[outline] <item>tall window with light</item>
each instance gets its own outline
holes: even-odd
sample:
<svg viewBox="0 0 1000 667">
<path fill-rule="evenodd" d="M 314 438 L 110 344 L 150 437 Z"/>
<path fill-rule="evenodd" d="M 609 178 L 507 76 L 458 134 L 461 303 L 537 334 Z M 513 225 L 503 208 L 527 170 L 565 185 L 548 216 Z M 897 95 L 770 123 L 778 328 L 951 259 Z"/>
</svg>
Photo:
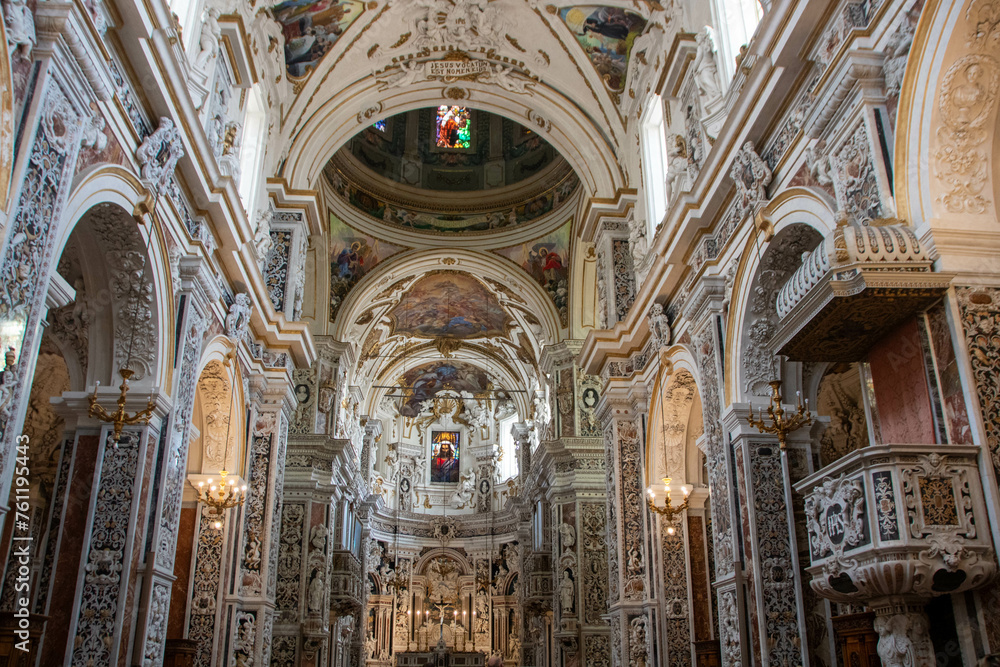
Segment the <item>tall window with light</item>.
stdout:
<svg viewBox="0 0 1000 667">
<path fill-rule="evenodd" d="M 715 0 L 713 8 L 718 28 L 715 32 L 719 42 L 717 46 L 720 58 L 719 69 L 724 81 L 728 81 L 735 73 L 736 59 L 740 52 L 740 48 L 750 42 L 763 15 L 763 11 L 759 0 Z"/>
<path fill-rule="evenodd" d="M 662 98 L 654 93 L 648 100 L 641 122 L 642 131 L 643 185 L 648 226 L 647 233 L 653 233 L 666 214 L 668 204 L 666 196 L 666 170 L 667 166 L 666 129 Z"/>
<path fill-rule="evenodd" d="M 471 148 L 471 116 L 469 108 L 454 106 L 440 106 L 437 111 L 436 122 L 436 145 L 440 148 Z"/>
</svg>

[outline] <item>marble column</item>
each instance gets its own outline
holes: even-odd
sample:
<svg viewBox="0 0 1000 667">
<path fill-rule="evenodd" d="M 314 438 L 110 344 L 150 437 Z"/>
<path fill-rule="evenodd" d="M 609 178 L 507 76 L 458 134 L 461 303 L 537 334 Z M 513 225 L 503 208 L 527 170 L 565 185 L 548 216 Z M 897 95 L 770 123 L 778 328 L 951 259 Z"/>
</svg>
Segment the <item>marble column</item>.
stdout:
<svg viewBox="0 0 1000 667">
<path fill-rule="evenodd" d="M 233 542 L 239 564 L 234 581 L 229 581 L 227 593 L 227 616 L 230 620 L 229 642 L 224 654 L 256 662 L 270 658 L 264 654 L 269 645 L 274 619 L 274 602 L 285 463 L 291 396 L 290 387 L 285 377 L 252 377 L 252 400 L 251 433 L 246 467 L 247 499 L 242 509 L 242 523 Z"/>
<path fill-rule="evenodd" d="M 750 638 L 756 656 L 763 667 L 794 667 L 808 662 L 801 577 L 793 576 L 800 571 L 791 504 L 787 501 L 793 497 L 786 452 L 780 448 L 776 436 L 759 433 L 747 424 L 748 406 L 735 405 L 727 408 L 722 421 L 731 437 L 740 499 L 741 520 L 746 528 L 743 532 L 747 595 L 751 626 L 758 634 Z M 793 412 L 795 407 L 785 406 Z"/>
<path fill-rule="evenodd" d="M 38 42 L 32 53 L 33 79 L 25 98 L 31 100 L 19 127 L 22 138 L 13 176 L 11 198 L 14 202 L 0 252 L 0 270 L 6 277 L 0 289 L 0 345 L 6 350 L 13 347 L 15 359 L 0 375 L 0 499 L 0 521 L 5 515 L 13 476 L 11 463 L 26 412 L 46 311 L 47 281 L 41 278 L 49 275 L 56 260 L 56 246 L 61 236 L 64 207 L 73 183 L 73 175 L 81 147 L 94 139 L 87 131 L 94 122 L 89 102 L 78 95 L 73 82 L 76 73 L 64 71 L 61 58 L 57 61 L 52 57 L 64 28 L 72 6 L 40 1 L 35 11 L 39 24 L 37 31 Z"/>
<path fill-rule="evenodd" d="M 199 293 L 197 275 L 210 269 L 199 259 L 190 257 L 190 261 L 181 260 L 182 290 L 184 309 L 178 315 L 181 321 L 180 330 L 184 332 L 177 354 L 181 360 L 179 372 L 175 374 L 174 405 L 162 444 L 167 448 L 157 488 L 164 490 L 156 503 L 151 541 L 152 551 L 145 557 L 142 601 L 137 632 L 137 644 L 141 646 L 143 663 L 147 667 L 153 667 L 163 662 L 174 569 L 182 500 L 186 479 L 188 448 L 191 437 L 191 423 L 205 331 L 205 312 L 209 312 L 205 297 Z"/>
<path fill-rule="evenodd" d="M 641 448 L 643 425 L 625 387 L 608 385 L 601 400 L 597 415 L 604 427 L 604 440 L 606 453 L 610 603 L 612 666 L 647 665 L 653 653 L 651 642 L 651 621 L 644 601 L 648 598 L 650 562 L 647 550 L 646 515 L 643 486 L 643 469 Z"/>
<path fill-rule="evenodd" d="M 725 291 L 724 278 L 704 278 L 688 299 L 684 318 L 691 322 L 690 335 L 699 373 L 698 380 L 703 409 L 704 437 L 711 500 L 712 540 L 714 551 L 714 583 L 718 612 L 718 632 L 723 667 L 747 664 L 750 655 L 742 649 L 748 645 L 742 576 L 742 552 L 737 543 L 736 510 L 732 473 L 733 463 L 727 435 L 720 424 L 723 369 L 722 342 L 719 337 Z"/>
</svg>

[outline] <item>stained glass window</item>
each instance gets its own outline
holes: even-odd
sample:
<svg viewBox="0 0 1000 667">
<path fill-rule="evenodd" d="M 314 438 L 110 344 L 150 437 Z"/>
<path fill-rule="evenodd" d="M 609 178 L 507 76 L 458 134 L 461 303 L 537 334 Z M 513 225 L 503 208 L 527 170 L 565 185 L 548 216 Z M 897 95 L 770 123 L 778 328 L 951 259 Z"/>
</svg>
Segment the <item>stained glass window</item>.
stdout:
<svg viewBox="0 0 1000 667">
<path fill-rule="evenodd" d="M 461 431 L 432 431 L 431 481 L 441 483 L 454 483 L 459 481 L 459 446 Z"/>
<path fill-rule="evenodd" d="M 437 113 L 436 128 L 437 135 L 436 146 L 444 148 L 469 148 L 471 144 L 471 134 L 470 111 L 466 107 L 450 106 L 440 106 Z"/>
<path fill-rule="evenodd" d="M 377 130 L 384 132 L 386 131 L 386 119 L 382 119 L 375 122 L 372 127 Z"/>
</svg>

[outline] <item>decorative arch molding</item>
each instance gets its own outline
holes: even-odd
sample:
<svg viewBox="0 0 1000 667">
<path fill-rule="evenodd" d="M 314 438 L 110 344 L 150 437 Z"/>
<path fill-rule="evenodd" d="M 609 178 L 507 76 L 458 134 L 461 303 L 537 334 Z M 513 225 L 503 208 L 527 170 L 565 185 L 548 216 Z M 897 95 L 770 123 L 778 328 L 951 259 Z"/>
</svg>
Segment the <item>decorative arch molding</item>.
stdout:
<svg viewBox="0 0 1000 667">
<path fill-rule="evenodd" d="M 138 205 L 146 200 L 147 193 L 135 175 L 118 165 L 99 165 L 77 177 L 60 221 L 53 252 L 57 258 L 62 255 L 73 232 L 86 215 L 97 206 L 112 205 L 120 209 L 123 215 L 134 221 L 132 213 Z M 159 328 L 174 331 L 174 298 L 167 246 L 161 224 L 141 225 L 135 223 L 143 249 L 148 244 L 146 263 L 152 290 L 153 317 Z M 132 386 L 171 386 L 173 379 L 173 336 L 155 336 L 156 366 L 147 378 L 136 378 Z M 47 282 L 57 270 L 57 263 L 53 262 Z M 149 236 L 154 231 L 154 238 Z"/>
<path fill-rule="evenodd" d="M 535 87 L 533 95 L 512 95 L 500 88 L 464 81 L 458 86 L 467 92 L 461 103 L 472 108 L 491 112 L 528 125 L 556 149 L 571 165 L 591 197 L 609 198 L 626 185 L 624 175 L 616 160 L 613 142 L 576 102 L 541 82 Z M 373 75 L 368 75 L 341 88 L 324 91 L 328 99 L 309 113 L 306 122 L 289 137 L 290 149 L 281 174 L 293 189 L 314 189 L 324 167 L 334 153 L 369 122 L 385 117 L 421 108 L 454 102 L 444 97 L 441 82 L 430 81 L 385 93 L 381 93 Z"/>
<path fill-rule="evenodd" d="M 957 228 L 996 232 L 998 174 L 993 165 L 997 141 L 996 111 L 1000 97 L 1000 51 L 996 37 L 1000 25 L 976 17 L 997 15 L 996 0 L 968 0 L 960 3 L 928 0 L 922 12 L 916 29 L 900 94 L 896 128 L 894 189 L 899 216 L 921 230 L 929 227 L 946 232 Z M 968 109 L 960 110 L 955 104 L 955 94 L 959 86 L 970 86 L 978 93 L 979 101 Z"/>
<path fill-rule="evenodd" d="M 573 192 L 565 204 L 535 220 L 495 230 L 476 232 L 449 233 L 410 229 L 397 225 L 380 222 L 355 208 L 338 196 L 324 177 L 319 184 L 330 212 L 347 225 L 363 233 L 398 245 L 417 249 L 438 248 L 444 243 L 449 247 L 461 247 L 476 250 L 485 250 L 504 247 L 529 242 L 556 231 L 570 219 L 577 220 L 584 203 L 579 187 Z"/>
<path fill-rule="evenodd" d="M 234 474 L 241 474 L 240 469 L 246 457 L 246 422 L 247 408 L 243 385 L 245 374 L 237 354 L 238 350 L 226 336 L 217 336 L 206 344 L 199 363 L 192 420 L 199 432 L 197 438 L 193 438 L 188 456 L 188 473 L 216 474 L 222 468 L 233 469 Z M 214 436 L 210 425 L 206 427 L 211 417 L 206 412 L 206 400 L 216 400 L 220 404 L 217 411 L 226 412 L 229 433 L 227 442 L 222 443 L 232 452 L 224 450 L 220 469 L 212 469 L 208 467 L 217 457 L 206 457 L 206 439 Z M 209 396 L 213 391 L 221 396 Z"/>
<path fill-rule="evenodd" d="M 691 438 L 690 428 L 693 418 L 702 423 L 700 397 L 694 372 L 684 366 L 671 364 L 661 370 L 656 379 L 650 400 L 649 423 L 646 446 L 647 484 L 653 484 L 664 477 L 669 477 L 679 483 L 688 483 L 690 463 L 687 444 Z"/>
<path fill-rule="evenodd" d="M 442 362 L 461 362 L 475 366 L 498 380 L 501 388 L 510 389 L 527 385 L 527 377 L 519 375 L 516 368 L 508 361 L 498 357 L 489 355 L 483 350 L 474 347 L 464 346 Z M 394 383 L 396 379 L 408 371 L 422 366 L 437 363 L 420 356 L 435 349 L 429 340 L 427 346 L 408 351 L 415 356 L 408 358 L 402 353 L 384 365 L 377 367 L 371 377 L 372 383 L 376 385 L 388 385 Z M 392 390 L 386 389 L 376 389 L 366 394 L 365 407 L 368 414 L 375 414 L 383 396 Z M 516 393 L 511 396 L 520 415 L 528 415 L 530 410 L 529 400 L 526 394 Z"/>
<path fill-rule="evenodd" d="M 740 254 L 734 258 L 736 266 L 729 303 L 726 338 L 727 344 L 724 385 L 726 405 L 743 400 L 747 395 L 741 385 L 743 374 L 743 351 L 746 333 L 744 323 L 750 313 L 754 285 L 761 267 L 761 260 L 778 239 L 783 238 L 790 227 L 801 225 L 813 230 L 821 238 L 833 232 L 836 227 L 835 201 L 827 194 L 814 188 L 789 188 L 770 201 L 757 215 L 757 227 L 749 227 Z"/>
<path fill-rule="evenodd" d="M 413 572 L 418 575 L 426 576 L 426 572 L 432 561 L 440 557 L 444 557 L 459 563 L 462 568 L 462 572 L 458 576 L 468 576 L 473 574 L 473 569 L 468 556 L 458 549 L 441 546 L 431 549 L 416 559 L 413 568 Z"/>
<path fill-rule="evenodd" d="M 485 278 L 502 284 L 524 303 L 501 299 L 502 304 L 507 304 L 535 315 L 541 326 L 541 336 L 548 341 L 558 341 L 560 332 L 559 315 L 545 291 L 513 262 L 499 255 L 456 248 L 446 257 L 442 257 L 440 249 L 428 249 L 401 253 L 381 263 L 352 289 L 341 308 L 330 333 L 335 339 L 361 341 L 374 326 L 357 325 L 356 323 L 387 288 L 404 281 L 407 287 L 421 277 L 433 271 L 454 271 L 467 273 L 481 281 Z"/>
</svg>

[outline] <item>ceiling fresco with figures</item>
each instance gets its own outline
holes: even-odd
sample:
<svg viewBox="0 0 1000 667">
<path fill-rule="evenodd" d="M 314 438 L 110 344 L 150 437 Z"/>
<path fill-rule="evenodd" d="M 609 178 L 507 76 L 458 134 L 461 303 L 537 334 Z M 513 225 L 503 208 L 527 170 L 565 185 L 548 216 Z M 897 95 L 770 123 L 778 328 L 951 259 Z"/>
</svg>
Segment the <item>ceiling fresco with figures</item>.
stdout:
<svg viewBox="0 0 1000 667">
<path fill-rule="evenodd" d="M 487 373 L 476 365 L 464 361 L 448 360 L 429 363 L 408 370 L 395 382 L 398 386 L 407 388 L 407 396 L 402 400 L 399 412 L 403 417 L 414 417 L 421 412 L 421 403 L 436 396 L 440 391 L 469 392 L 473 394 L 479 394 L 494 387 Z"/>
<path fill-rule="evenodd" d="M 568 320 L 570 260 L 572 219 L 556 230 L 542 237 L 518 245 L 495 250 L 495 252 L 511 260 L 532 277 L 545 291 L 558 311 L 561 324 L 566 327 Z"/>
<path fill-rule="evenodd" d="M 636 37 L 644 31 L 647 22 L 642 16 L 616 7 L 600 6 L 574 6 L 560 9 L 559 15 L 573 33 L 605 85 L 617 99 L 624 89 L 630 53 Z"/>
<path fill-rule="evenodd" d="M 288 0 L 273 6 L 272 13 L 281 26 L 285 39 L 285 60 L 288 76 L 293 79 L 305 77 L 332 47 L 364 10 L 364 3 L 354 0 Z"/>
<path fill-rule="evenodd" d="M 451 338 L 466 339 L 505 336 L 510 328 L 509 317 L 494 295 L 480 282 L 466 273 L 448 271 L 426 275 L 415 282 L 402 299 L 388 314 L 391 324 L 391 334 L 428 338 Z"/>
<path fill-rule="evenodd" d="M 334 321 L 344 300 L 353 287 L 370 271 L 385 259 L 400 252 L 403 248 L 357 231 L 331 214 L 330 219 L 329 257 L 330 267 L 330 320 Z"/>
<path fill-rule="evenodd" d="M 311 28 L 322 2 L 299 4 L 294 0 L 284 5 L 289 22 L 282 22 L 287 35 L 305 35 L 288 65 L 293 97 L 282 109 L 281 136 L 304 150 L 294 151 L 281 170 L 290 183 L 312 188 L 324 165 L 335 187 L 343 197 L 355 200 L 367 215 L 401 226 L 444 232 L 474 226 L 477 232 L 510 223 L 492 212 L 510 213 L 510 207 L 474 211 L 469 225 L 443 216 L 433 220 L 427 207 L 388 205 L 396 191 L 358 193 L 360 183 L 343 172 L 344 159 L 333 170 L 325 163 L 342 147 L 360 164 L 387 176 L 386 181 L 463 191 L 477 187 L 500 173 L 492 164 L 485 175 L 466 163 L 481 159 L 482 144 L 452 144 L 432 158 L 440 164 L 420 175 L 382 148 L 398 146 L 398 109 L 414 109 L 405 99 L 411 90 L 435 91 L 434 95 L 420 95 L 424 102 L 473 109 L 467 125 L 474 133 L 481 124 L 475 109 L 499 113 L 563 153 L 584 185 L 610 197 L 623 183 L 625 165 L 611 157 L 626 143 L 624 95 L 633 48 L 650 33 L 651 24 L 663 35 L 674 20 L 670 13 L 652 21 L 647 16 L 653 2 L 626 9 L 604 5 L 534 6 L 512 0 L 412 0 L 372 6 L 355 18 L 355 5 L 340 4 L 339 34 Z M 319 61 L 304 52 L 308 41 L 323 43 L 315 52 L 329 51 Z M 437 125 L 424 120 L 416 129 L 431 136 Z M 528 167 L 542 162 L 534 155 L 523 160 Z M 443 165 L 452 170 L 445 179 L 437 171 Z M 333 99 L 350 100 L 347 105 L 333 105 Z M 533 215 L 518 209 L 515 218 Z"/>
</svg>

